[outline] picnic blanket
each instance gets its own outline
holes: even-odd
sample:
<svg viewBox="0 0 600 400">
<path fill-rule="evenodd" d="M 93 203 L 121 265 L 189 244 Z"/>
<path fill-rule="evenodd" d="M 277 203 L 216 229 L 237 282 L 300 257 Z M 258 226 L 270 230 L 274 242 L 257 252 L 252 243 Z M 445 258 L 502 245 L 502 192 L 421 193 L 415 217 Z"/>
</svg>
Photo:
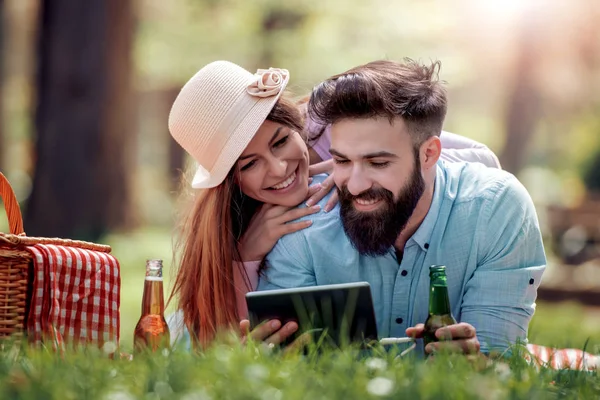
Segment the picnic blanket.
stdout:
<svg viewBox="0 0 600 400">
<path fill-rule="evenodd" d="M 66 246 L 36 244 L 26 248 L 33 255 L 34 265 L 34 273 L 32 297 L 30 311 L 27 323 L 27 329 L 30 341 L 36 344 L 52 339 L 53 347 L 63 348 L 67 344 L 74 346 L 81 344 L 94 344 L 100 347 L 105 343 L 111 341 L 118 345 L 120 329 L 120 267 L 116 258 L 107 253 Z"/>
<path fill-rule="evenodd" d="M 528 361 L 532 361 L 538 366 L 542 366 L 557 370 L 566 369 L 589 371 L 596 370 L 600 364 L 600 356 L 592 354 L 579 349 L 573 349 L 569 348 L 559 349 L 532 344 L 528 344 L 527 349 L 531 355 L 527 355 Z"/>
</svg>

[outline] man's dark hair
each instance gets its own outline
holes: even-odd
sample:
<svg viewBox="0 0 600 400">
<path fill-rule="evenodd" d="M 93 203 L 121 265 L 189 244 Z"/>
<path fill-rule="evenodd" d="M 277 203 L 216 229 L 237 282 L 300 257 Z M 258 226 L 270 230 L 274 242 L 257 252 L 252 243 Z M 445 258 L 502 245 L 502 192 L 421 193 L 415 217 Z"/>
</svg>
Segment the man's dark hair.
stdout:
<svg viewBox="0 0 600 400">
<path fill-rule="evenodd" d="M 404 63 L 385 60 L 374 61 L 351 69 L 328 79 L 317 86 L 312 92 L 308 107 L 311 116 L 324 125 L 332 124 L 343 119 L 359 119 L 386 116 L 390 121 L 399 116 L 406 123 L 414 145 L 417 146 L 430 137 L 440 135 L 447 108 L 446 90 L 439 78 L 440 62 L 436 61 L 428 66 L 406 58 Z"/>
</svg>

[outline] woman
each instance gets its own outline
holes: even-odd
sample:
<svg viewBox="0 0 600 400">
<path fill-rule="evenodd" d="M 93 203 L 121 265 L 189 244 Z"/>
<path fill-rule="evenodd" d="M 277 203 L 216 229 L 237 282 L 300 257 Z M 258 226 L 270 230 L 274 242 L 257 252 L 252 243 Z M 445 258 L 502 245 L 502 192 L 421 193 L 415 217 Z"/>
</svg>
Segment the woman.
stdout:
<svg viewBox="0 0 600 400">
<path fill-rule="evenodd" d="M 244 294 L 256 285 L 256 274 L 250 277 L 241 261 L 262 260 L 281 235 L 309 226 L 304 222 L 285 224 L 290 221 L 318 211 L 318 207 L 301 209 L 291 208 L 306 199 L 308 192 L 308 150 L 300 134 L 303 128 L 302 116 L 294 103 L 282 95 L 289 80 L 288 71 L 280 69 L 259 70 L 255 75 L 234 64 L 219 60 L 204 67 L 186 83 L 174 103 L 169 118 L 169 129 L 173 137 L 199 164 L 192 182 L 193 189 L 201 189 L 194 198 L 191 210 L 184 217 L 177 249 L 180 253 L 179 265 L 171 297 L 177 297 L 182 323 L 192 335 L 192 344 L 204 346 L 211 342 L 220 330 L 237 326 L 245 312 Z"/>
<path fill-rule="evenodd" d="M 312 206 L 333 187 L 332 178 L 318 177 L 320 183 L 309 188 L 309 173 L 310 153 L 302 136 L 303 118 L 297 106 L 282 94 L 290 78 L 288 71 L 281 69 L 258 70 L 255 75 L 234 64 L 224 61 L 217 61 L 205 66 L 185 84 L 173 105 L 169 118 L 169 128 L 173 137 L 199 164 L 191 186 L 201 190 L 194 196 L 191 210 L 185 214 L 177 248 L 180 255 L 175 282 L 170 298 L 177 297 L 179 313 L 171 321 L 176 338 L 179 324 L 192 334 L 193 344 L 207 345 L 221 329 L 238 328 L 238 321 L 247 316 L 244 294 L 257 286 L 259 264 L 281 236 L 309 226 L 311 221 L 287 223 L 296 219 L 320 211 L 319 206 Z M 267 336 L 279 328 L 277 320 L 255 333 L 255 339 L 277 342 L 282 334 L 291 334 L 298 326 L 290 322 L 272 338 Z M 329 142 L 329 131 L 309 121 L 308 130 L 309 140 L 322 149 L 322 141 Z M 330 169 L 330 160 L 313 168 L 317 172 Z M 307 208 L 294 208 L 312 194 Z M 327 158 L 328 153 L 321 151 L 321 158 L 314 161 Z M 476 143 L 464 138 L 469 148 Z M 443 145 L 449 134 L 444 133 L 441 138 Z"/>
</svg>

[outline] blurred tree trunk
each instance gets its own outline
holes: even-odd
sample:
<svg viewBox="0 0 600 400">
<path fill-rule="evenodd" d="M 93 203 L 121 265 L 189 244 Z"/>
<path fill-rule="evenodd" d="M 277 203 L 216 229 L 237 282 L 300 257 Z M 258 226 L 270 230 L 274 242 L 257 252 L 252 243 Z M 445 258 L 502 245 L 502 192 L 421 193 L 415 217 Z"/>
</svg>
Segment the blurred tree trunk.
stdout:
<svg viewBox="0 0 600 400">
<path fill-rule="evenodd" d="M 268 8 L 264 11 L 261 25 L 262 31 L 260 34 L 262 46 L 259 56 L 257 60 L 259 68 L 266 68 L 273 67 L 277 61 L 275 52 L 277 48 L 276 42 L 281 31 L 297 29 L 298 26 L 303 23 L 307 16 L 303 11 L 285 6 L 280 3 L 274 2 L 272 8 Z"/>
<path fill-rule="evenodd" d="M 134 25 L 133 2 L 129 0 L 45 0 L 41 3 L 38 34 L 37 103 L 35 121 L 37 134 L 35 170 L 32 193 L 26 208 L 25 228 L 29 235 L 54 236 L 95 241 L 110 230 L 129 228 L 133 222 L 129 179 L 133 158 L 132 151 L 135 114 L 132 105 L 131 75 L 132 71 L 131 53 Z"/>
<path fill-rule="evenodd" d="M 171 192 L 178 192 L 181 185 L 182 173 L 184 172 L 185 164 L 185 152 L 181 146 L 174 140 L 170 134 L 167 135 L 169 143 L 168 162 L 168 175 L 170 183 Z M 166 119 L 168 119 L 168 114 L 180 90 L 179 86 L 174 88 L 171 88 L 164 91 L 161 97 L 165 104 L 165 110 L 167 110 Z"/>
<path fill-rule="evenodd" d="M 537 39 L 535 23 L 526 17 L 522 19 L 518 53 L 516 57 L 514 77 L 508 99 L 506 119 L 506 142 L 500 158 L 501 166 L 506 170 L 517 175 L 524 165 L 527 154 L 527 148 L 535 131 L 541 112 L 540 96 L 535 86 L 536 61 L 540 43 Z"/>
</svg>

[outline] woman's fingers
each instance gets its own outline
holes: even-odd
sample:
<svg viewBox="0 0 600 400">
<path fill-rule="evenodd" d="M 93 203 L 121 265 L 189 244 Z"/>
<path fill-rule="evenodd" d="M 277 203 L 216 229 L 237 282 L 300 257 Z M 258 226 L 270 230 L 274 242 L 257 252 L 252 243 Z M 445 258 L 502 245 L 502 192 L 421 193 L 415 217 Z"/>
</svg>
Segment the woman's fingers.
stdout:
<svg viewBox="0 0 600 400">
<path fill-rule="evenodd" d="M 280 233 L 279 237 L 304 229 L 312 225 L 312 221 L 310 220 L 305 220 L 301 221 L 292 223 L 287 223 L 281 226 L 279 234 Z"/>
<path fill-rule="evenodd" d="M 306 205 L 309 206 L 316 204 L 328 194 L 331 190 L 335 190 L 335 184 L 333 178 L 333 176 L 329 176 L 320 184 L 320 188 L 317 192 L 310 196 L 310 198 L 306 201 Z M 334 206 L 337 202 L 337 193 L 336 198 L 333 204 Z M 328 200 L 328 204 L 330 203 Z"/>
<path fill-rule="evenodd" d="M 290 336 L 298 330 L 298 324 L 292 321 L 287 323 L 280 329 L 266 339 L 265 342 L 268 344 L 278 345 L 284 341 Z"/>
<path fill-rule="evenodd" d="M 324 211 L 327 212 L 331 211 L 337 204 L 339 201 L 339 197 L 337 189 L 330 197 L 327 202 L 324 208 Z"/>
<path fill-rule="evenodd" d="M 281 322 L 277 320 L 270 320 L 263 323 L 258 326 L 253 330 L 246 335 L 249 338 L 254 341 L 263 341 L 268 338 L 271 337 L 274 333 L 278 331 L 281 326 Z M 248 323 L 246 329 L 249 329 L 249 323 Z"/>
<path fill-rule="evenodd" d="M 278 345 L 284 341 L 290 336 L 298 330 L 298 323 L 291 321 L 282 326 L 280 320 L 272 320 L 266 321 L 258 326 L 254 330 L 250 331 L 250 323 L 247 319 L 240 322 L 240 328 L 242 335 L 242 340 L 244 343 L 249 339 L 258 342 L 265 342 L 265 343 L 273 346 Z"/>
<path fill-rule="evenodd" d="M 321 189 L 322 188 L 321 184 L 314 184 L 316 185 L 309 186 L 308 191 L 306 198 L 307 199 L 308 199 L 316 193 L 318 193 Z"/>
</svg>

